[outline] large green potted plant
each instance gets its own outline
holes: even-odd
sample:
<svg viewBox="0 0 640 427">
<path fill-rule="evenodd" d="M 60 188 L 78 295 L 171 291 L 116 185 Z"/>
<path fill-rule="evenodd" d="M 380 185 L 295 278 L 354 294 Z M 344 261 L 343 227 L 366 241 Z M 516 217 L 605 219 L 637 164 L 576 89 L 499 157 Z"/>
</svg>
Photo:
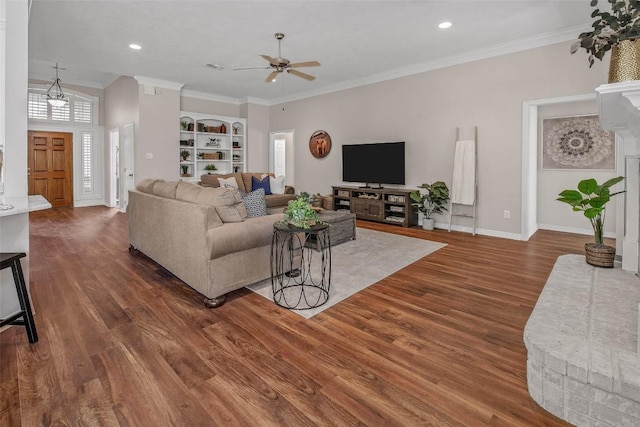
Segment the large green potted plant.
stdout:
<svg viewBox="0 0 640 427">
<path fill-rule="evenodd" d="M 571 45 L 571 54 L 576 52 L 583 47 L 589 55 L 588 60 L 590 68 L 594 64 L 595 58 L 602 60 L 607 51 L 612 51 L 609 83 L 627 80 L 635 80 L 640 78 L 637 74 L 633 76 L 633 70 L 638 68 L 636 64 L 639 59 L 640 49 L 640 0 L 607 0 L 610 6 L 607 11 L 597 8 L 598 0 L 591 0 L 591 6 L 595 8 L 590 16 L 597 19 L 593 22 L 591 31 L 580 33 L 578 40 Z M 618 69 L 626 63 L 630 63 L 629 69 Z"/>
<path fill-rule="evenodd" d="M 431 216 L 436 213 L 440 214 L 448 210 L 445 206 L 449 200 L 449 190 L 445 183 L 441 181 L 437 181 L 430 184 L 424 183 L 418 187 L 426 190 L 423 192 L 417 190 L 410 193 L 410 198 L 415 202 L 411 204 L 416 207 L 418 211 L 424 215 L 423 224 L 423 228 L 427 230 L 434 230 L 435 220 Z"/>
<path fill-rule="evenodd" d="M 625 191 L 611 192 L 610 188 L 624 179 L 622 176 L 610 179 L 599 185 L 596 180 L 592 178 L 583 180 L 578 183 L 578 190 L 565 190 L 561 192 L 556 200 L 566 203 L 572 206 L 573 211 L 579 212 L 583 212 L 584 216 L 590 221 L 594 232 L 595 243 L 585 243 L 586 259 L 587 263 L 595 266 L 604 267 L 613 267 L 613 263 L 616 249 L 604 244 L 604 226 L 606 210 L 606 205 L 612 197 Z"/>
</svg>

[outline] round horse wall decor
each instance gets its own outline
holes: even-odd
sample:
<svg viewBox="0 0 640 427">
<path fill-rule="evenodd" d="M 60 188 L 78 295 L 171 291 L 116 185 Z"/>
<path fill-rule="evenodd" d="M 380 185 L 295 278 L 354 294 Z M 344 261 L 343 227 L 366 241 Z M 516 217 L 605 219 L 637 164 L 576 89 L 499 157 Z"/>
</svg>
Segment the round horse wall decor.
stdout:
<svg viewBox="0 0 640 427">
<path fill-rule="evenodd" d="M 329 153 L 331 149 L 332 144 L 330 135 L 325 131 L 319 130 L 313 133 L 309 141 L 309 148 L 312 155 L 316 158 L 320 159 L 326 157 Z"/>
</svg>

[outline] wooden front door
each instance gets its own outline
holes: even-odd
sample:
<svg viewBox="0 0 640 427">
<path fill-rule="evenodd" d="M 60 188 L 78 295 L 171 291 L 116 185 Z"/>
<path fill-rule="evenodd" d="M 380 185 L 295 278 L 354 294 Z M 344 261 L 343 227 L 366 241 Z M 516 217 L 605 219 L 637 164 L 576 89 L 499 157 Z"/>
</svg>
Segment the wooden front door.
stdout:
<svg viewBox="0 0 640 427">
<path fill-rule="evenodd" d="M 42 195 L 50 202 L 53 207 L 73 207 L 73 168 L 72 133 L 28 131 L 29 150 L 28 155 L 28 187 L 29 195 Z"/>
</svg>

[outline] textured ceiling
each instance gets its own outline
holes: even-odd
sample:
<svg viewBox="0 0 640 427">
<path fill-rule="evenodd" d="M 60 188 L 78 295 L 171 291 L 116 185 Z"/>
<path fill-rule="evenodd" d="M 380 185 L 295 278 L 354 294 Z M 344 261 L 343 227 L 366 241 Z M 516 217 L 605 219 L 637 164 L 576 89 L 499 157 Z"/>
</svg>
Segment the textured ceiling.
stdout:
<svg viewBox="0 0 640 427">
<path fill-rule="evenodd" d="M 188 1 L 76 1 L 34 0 L 31 7 L 29 30 L 29 78 L 49 80 L 54 75 L 53 62 L 67 69 L 59 73 L 63 82 L 105 87 L 121 75 L 140 75 L 184 84 L 184 89 L 237 99 L 256 98 L 274 102 L 338 89 L 463 61 L 467 58 L 473 58 L 571 39 L 589 27 L 591 10 L 588 0 L 533 1 L 519 0 L 486 1 Z M 278 47 L 274 32 L 283 32 L 282 55 L 293 62 L 317 60 L 322 66 L 300 70 L 317 76 L 316 80 L 309 82 L 291 75 L 281 75 L 275 83 L 265 83 L 269 70 L 231 70 L 235 67 L 268 65 L 259 55 L 277 56 Z M 438 29 L 437 24 L 445 19 L 454 23 L 448 30 Z M 223 65 L 224 70 L 214 70 L 204 67 L 208 62 Z M 133 51 L 127 46 L 134 42 L 143 46 L 141 51 Z"/>
</svg>

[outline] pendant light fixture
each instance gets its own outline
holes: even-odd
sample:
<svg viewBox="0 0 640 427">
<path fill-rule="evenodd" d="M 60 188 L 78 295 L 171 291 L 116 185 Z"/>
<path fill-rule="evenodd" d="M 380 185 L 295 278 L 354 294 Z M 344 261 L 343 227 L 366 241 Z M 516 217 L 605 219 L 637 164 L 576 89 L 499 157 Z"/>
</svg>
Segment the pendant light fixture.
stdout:
<svg viewBox="0 0 640 427">
<path fill-rule="evenodd" d="M 58 72 L 59 68 L 57 62 L 55 66 L 56 72 L 56 76 L 48 90 L 45 96 L 44 94 L 43 96 L 52 107 L 61 107 L 67 104 L 69 101 L 68 97 L 65 96 L 60 85 L 60 80 L 58 76 Z"/>
</svg>

